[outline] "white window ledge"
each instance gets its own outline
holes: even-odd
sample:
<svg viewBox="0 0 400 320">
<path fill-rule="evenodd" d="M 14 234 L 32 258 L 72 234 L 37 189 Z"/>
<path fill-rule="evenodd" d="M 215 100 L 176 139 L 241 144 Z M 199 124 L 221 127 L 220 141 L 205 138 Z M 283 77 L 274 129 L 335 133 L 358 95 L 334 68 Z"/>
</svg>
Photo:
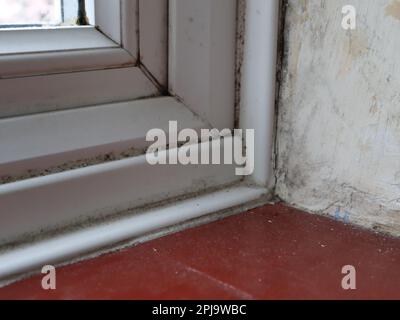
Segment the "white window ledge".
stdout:
<svg viewBox="0 0 400 320">
<path fill-rule="evenodd" d="M 240 206 L 239 210 L 249 209 L 251 206 L 244 207 L 243 204 L 259 200 L 264 202 L 268 195 L 268 190 L 261 188 L 250 187 L 243 185 L 237 185 L 224 190 L 214 192 L 155 208 L 146 210 L 139 213 L 128 215 L 124 218 L 107 223 L 94 226 L 17 248 L 0 254 L 0 286 L 7 284 L 7 280 L 16 275 L 33 270 L 39 269 L 50 261 L 54 264 L 61 263 L 80 256 L 86 256 L 111 244 L 116 244 L 129 241 L 132 243 L 141 239 L 137 239 L 144 236 L 147 241 L 151 238 L 149 234 L 155 230 L 162 230 L 168 227 L 197 219 L 213 213 Z M 260 202 L 255 202 L 254 206 Z"/>
<path fill-rule="evenodd" d="M 154 128 L 159 128 L 168 132 L 169 121 L 177 121 L 181 128 L 205 129 L 209 127 L 181 103 L 170 97 L 157 98 L 109 104 L 101 106 L 82 108 L 6 119 L 0 120 L 0 177 L 7 175 L 24 175 L 29 170 L 37 171 L 77 160 L 88 159 L 109 153 L 117 154 L 133 148 L 139 151 L 148 147 L 149 143 L 145 141 L 145 133 Z"/>
</svg>

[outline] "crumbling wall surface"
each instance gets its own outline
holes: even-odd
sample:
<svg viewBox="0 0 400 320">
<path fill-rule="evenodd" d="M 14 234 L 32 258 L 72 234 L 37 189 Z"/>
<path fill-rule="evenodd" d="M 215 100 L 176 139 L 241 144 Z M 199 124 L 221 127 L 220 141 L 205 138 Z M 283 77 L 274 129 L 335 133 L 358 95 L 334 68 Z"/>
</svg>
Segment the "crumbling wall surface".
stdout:
<svg viewBox="0 0 400 320">
<path fill-rule="evenodd" d="M 276 152 L 277 194 L 284 200 L 302 209 L 331 216 L 377 230 L 400 236 L 400 1 L 394 0 L 331 0 L 287 0 L 283 73 L 280 95 Z M 343 30 L 342 25 L 342 7 L 349 4 L 357 9 L 357 24 L 355 30 Z"/>
</svg>

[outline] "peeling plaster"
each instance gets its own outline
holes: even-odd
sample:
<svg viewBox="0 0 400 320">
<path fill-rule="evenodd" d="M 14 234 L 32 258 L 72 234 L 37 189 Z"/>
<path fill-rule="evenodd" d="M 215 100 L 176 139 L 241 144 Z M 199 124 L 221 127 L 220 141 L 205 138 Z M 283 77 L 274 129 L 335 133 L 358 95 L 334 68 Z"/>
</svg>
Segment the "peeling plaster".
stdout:
<svg viewBox="0 0 400 320">
<path fill-rule="evenodd" d="M 345 30 L 341 29 L 342 7 L 349 3 L 344 0 L 333 1 L 327 0 L 288 0 L 284 35 L 285 43 L 278 118 L 276 148 L 277 196 L 298 208 L 333 217 L 338 210 L 349 213 L 349 222 L 400 237 L 400 62 L 397 55 L 400 50 L 400 37 L 393 37 L 393 30 L 397 29 L 400 18 L 400 1 L 378 0 L 354 0 L 352 4 L 357 10 L 357 30 Z"/>
</svg>

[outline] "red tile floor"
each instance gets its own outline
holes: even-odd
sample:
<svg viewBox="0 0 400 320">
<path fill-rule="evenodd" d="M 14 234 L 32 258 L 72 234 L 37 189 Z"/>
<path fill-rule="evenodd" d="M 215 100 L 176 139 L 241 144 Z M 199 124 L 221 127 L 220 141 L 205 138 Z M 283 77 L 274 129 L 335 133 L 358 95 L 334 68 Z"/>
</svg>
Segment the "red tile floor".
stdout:
<svg viewBox="0 0 400 320">
<path fill-rule="evenodd" d="M 269 205 L 234 217 L 169 236 L 117 253 L 104 256 L 57 270 L 57 291 L 49 292 L 41 289 L 39 276 L 20 282 L 0 290 L 0 299 L 337 299 L 400 299 L 400 240 L 376 234 L 321 217 L 307 214 L 281 205 Z M 357 271 L 357 291 L 344 291 L 341 286 L 342 275 L 341 270 L 344 265 L 354 265 Z"/>
</svg>

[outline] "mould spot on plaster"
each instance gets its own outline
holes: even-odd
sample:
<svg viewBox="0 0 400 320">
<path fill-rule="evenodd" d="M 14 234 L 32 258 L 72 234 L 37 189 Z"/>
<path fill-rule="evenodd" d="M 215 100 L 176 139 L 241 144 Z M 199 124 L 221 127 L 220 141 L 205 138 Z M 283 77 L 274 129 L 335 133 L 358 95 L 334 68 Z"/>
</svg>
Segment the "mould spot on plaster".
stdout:
<svg viewBox="0 0 400 320">
<path fill-rule="evenodd" d="M 395 19 L 400 20 L 400 1 L 396 0 L 394 1 L 385 7 L 385 15 L 388 16 L 389 16 Z"/>
<path fill-rule="evenodd" d="M 372 98 L 372 104 L 370 108 L 369 113 L 372 115 L 376 115 L 378 113 L 379 109 L 378 104 L 378 100 L 376 95 L 375 94 Z"/>
<path fill-rule="evenodd" d="M 349 34 L 349 35 L 343 46 L 344 54 L 345 59 L 340 70 L 339 74 L 342 76 L 348 74 L 352 68 L 354 64 L 355 60 L 359 59 L 364 55 L 368 53 L 369 51 L 368 39 L 366 35 L 359 31 L 354 33 Z"/>
<path fill-rule="evenodd" d="M 292 81 L 296 81 L 297 72 L 300 59 L 300 55 L 302 47 L 302 43 L 299 41 L 295 41 L 292 45 L 290 49 L 288 60 L 288 67 L 289 75 L 292 80 Z"/>
<path fill-rule="evenodd" d="M 308 7 L 309 5 L 308 0 L 300 0 L 299 9 L 300 10 L 296 10 L 295 6 L 289 7 L 288 14 L 289 12 L 290 20 L 294 25 L 301 24 L 303 24 L 310 20 L 310 15 L 308 11 Z"/>
<path fill-rule="evenodd" d="M 367 53 L 369 48 L 368 47 L 368 40 L 366 36 L 364 34 L 360 33 L 356 33 L 354 37 L 355 38 L 351 37 L 349 38 L 348 47 L 347 47 L 349 55 L 354 59 L 356 59 Z"/>
</svg>

